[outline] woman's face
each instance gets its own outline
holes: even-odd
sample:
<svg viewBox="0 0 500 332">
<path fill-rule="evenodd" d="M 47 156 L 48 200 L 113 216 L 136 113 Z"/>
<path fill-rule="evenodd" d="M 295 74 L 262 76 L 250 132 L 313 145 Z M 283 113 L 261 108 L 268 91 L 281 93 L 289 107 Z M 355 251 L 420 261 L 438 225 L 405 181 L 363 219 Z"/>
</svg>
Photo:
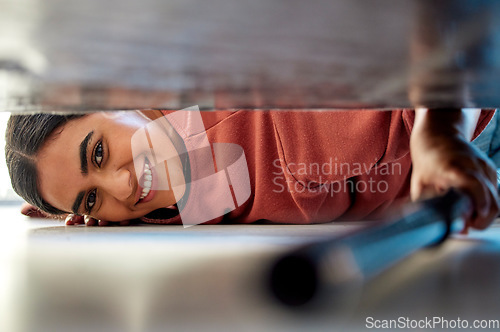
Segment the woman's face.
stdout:
<svg viewBox="0 0 500 332">
<path fill-rule="evenodd" d="M 101 113 L 91 114 L 72 120 L 51 134 L 37 155 L 38 187 L 43 198 L 50 204 L 57 208 L 68 212 L 91 216 L 100 220 L 119 221 L 141 217 L 154 210 L 176 204 L 176 199 L 168 182 L 183 180 L 182 165 L 169 136 L 160 137 L 166 154 L 172 156 L 173 152 L 176 156 L 168 167 L 158 168 L 146 157 L 149 146 L 140 147 L 145 151 L 138 151 L 137 144 L 132 149 L 132 140 L 134 133 L 152 121 L 137 112 Z M 156 190 L 162 188 L 167 190 Z"/>
</svg>

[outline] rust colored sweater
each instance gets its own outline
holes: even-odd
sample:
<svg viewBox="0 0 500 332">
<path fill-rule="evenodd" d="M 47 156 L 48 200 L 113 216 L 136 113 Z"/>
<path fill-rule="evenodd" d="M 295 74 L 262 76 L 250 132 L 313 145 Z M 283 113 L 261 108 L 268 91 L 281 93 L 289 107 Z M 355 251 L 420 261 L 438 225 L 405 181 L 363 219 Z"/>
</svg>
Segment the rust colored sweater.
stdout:
<svg viewBox="0 0 500 332">
<path fill-rule="evenodd" d="M 357 220 L 376 219 L 382 217 L 389 207 L 399 206 L 409 200 L 411 161 L 409 150 L 409 140 L 415 113 L 411 110 L 387 111 L 225 111 L 201 112 L 209 143 L 236 143 L 243 148 L 248 165 L 251 189 L 250 198 L 242 205 L 222 217 L 211 220 L 206 223 L 251 223 L 259 221 L 294 224 L 322 223 L 337 220 Z M 149 215 L 142 218 L 143 222 L 166 224 L 182 224 L 180 215 L 165 218 L 158 214 L 153 218 Z M 493 111 L 482 111 L 474 137 L 484 129 L 493 115 Z M 180 136 L 190 135 L 188 122 L 183 124 L 172 124 Z"/>
</svg>

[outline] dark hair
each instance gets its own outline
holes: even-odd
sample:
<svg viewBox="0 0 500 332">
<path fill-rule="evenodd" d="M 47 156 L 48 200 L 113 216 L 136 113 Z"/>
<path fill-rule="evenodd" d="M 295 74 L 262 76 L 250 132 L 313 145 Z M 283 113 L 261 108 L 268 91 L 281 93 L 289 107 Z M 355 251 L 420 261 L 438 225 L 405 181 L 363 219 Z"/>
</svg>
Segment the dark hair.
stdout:
<svg viewBox="0 0 500 332">
<path fill-rule="evenodd" d="M 36 155 L 48 137 L 57 129 L 64 125 L 69 121 L 84 116 L 81 114 L 73 114 L 63 115 L 44 113 L 20 115 L 11 115 L 7 123 L 5 152 L 7 165 L 13 189 L 19 195 L 27 202 L 50 214 L 57 215 L 68 213 L 54 207 L 42 198 L 38 189 L 38 181 L 36 163 Z"/>
</svg>

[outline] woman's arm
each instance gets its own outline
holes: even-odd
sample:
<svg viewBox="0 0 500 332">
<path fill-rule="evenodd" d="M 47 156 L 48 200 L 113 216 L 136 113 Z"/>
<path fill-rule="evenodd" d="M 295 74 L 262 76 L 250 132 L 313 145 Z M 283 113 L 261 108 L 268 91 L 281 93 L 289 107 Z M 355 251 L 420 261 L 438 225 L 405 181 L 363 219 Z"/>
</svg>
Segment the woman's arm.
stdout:
<svg viewBox="0 0 500 332">
<path fill-rule="evenodd" d="M 483 229 L 489 226 L 499 212 L 496 168 L 486 155 L 470 144 L 481 110 L 442 109 L 436 110 L 416 109 L 415 121 L 410 140 L 410 148 L 413 165 L 411 184 L 411 198 L 415 200 L 443 193 L 451 187 L 461 190 L 470 196 L 474 206 L 473 212 L 467 222 L 467 227 Z"/>
</svg>

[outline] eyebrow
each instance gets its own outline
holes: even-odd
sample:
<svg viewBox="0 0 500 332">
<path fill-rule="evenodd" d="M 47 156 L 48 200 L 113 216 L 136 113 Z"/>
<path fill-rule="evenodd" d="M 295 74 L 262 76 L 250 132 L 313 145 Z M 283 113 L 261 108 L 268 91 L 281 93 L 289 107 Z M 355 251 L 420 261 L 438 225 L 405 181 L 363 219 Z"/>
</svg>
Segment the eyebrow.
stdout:
<svg viewBox="0 0 500 332">
<path fill-rule="evenodd" d="M 72 207 L 72 212 L 75 214 L 79 214 L 78 211 L 82 201 L 85 194 L 84 191 L 80 191 L 82 192 L 79 192 Z"/>
<path fill-rule="evenodd" d="M 87 175 L 88 173 L 88 162 L 87 155 L 88 145 L 91 139 L 94 132 L 95 131 L 90 131 L 82 141 L 80 145 L 80 167 L 82 174 Z M 82 192 L 79 192 L 74 202 L 72 207 L 72 211 L 74 214 L 78 214 L 78 211 L 83 199 L 84 195 L 85 195 L 84 191 L 80 191 Z"/>
<path fill-rule="evenodd" d="M 81 166 L 80 167 L 82 174 L 86 175 L 88 173 L 88 169 L 87 150 L 88 144 L 94 132 L 95 131 L 90 131 L 82 141 L 80 145 L 80 162 Z"/>
</svg>

